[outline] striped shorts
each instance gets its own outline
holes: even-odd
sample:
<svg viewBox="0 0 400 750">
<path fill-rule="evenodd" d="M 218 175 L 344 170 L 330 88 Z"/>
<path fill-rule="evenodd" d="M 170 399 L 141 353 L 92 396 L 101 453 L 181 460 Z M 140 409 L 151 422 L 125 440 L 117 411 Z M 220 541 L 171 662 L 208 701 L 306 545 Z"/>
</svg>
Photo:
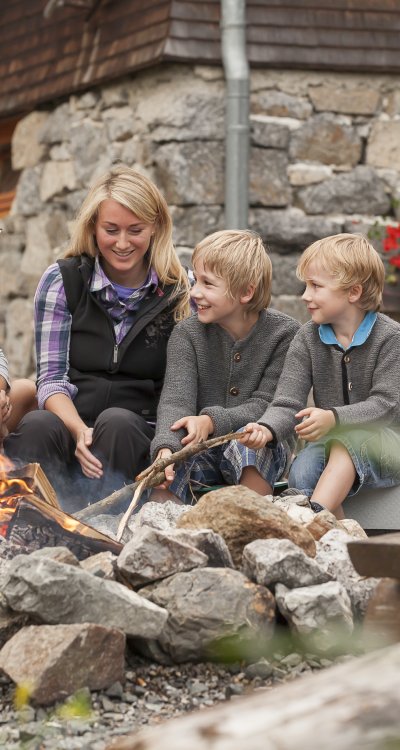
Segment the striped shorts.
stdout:
<svg viewBox="0 0 400 750">
<path fill-rule="evenodd" d="M 212 487 L 216 485 L 238 485 L 244 468 L 248 466 L 254 466 L 262 477 L 273 487 L 274 483 L 284 475 L 291 456 L 291 452 L 288 445 L 284 442 L 255 451 L 237 441 L 231 441 L 194 456 L 175 467 L 175 478 L 168 489 L 186 504 L 195 504 L 197 500 L 195 493 L 205 487 Z"/>
</svg>

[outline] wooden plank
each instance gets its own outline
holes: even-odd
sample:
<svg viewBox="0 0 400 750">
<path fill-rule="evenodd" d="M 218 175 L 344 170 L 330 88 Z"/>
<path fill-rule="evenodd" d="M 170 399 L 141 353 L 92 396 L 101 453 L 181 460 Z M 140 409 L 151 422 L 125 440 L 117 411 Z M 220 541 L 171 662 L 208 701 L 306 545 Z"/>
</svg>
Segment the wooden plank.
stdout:
<svg viewBox="0 0 400 750">
<path fill-rule="evenodd" d="M 104 750 L 267 750 L 362 750 L 380 750 L 398 747 L 400 732 L 400 643 L 323 671 L 271 689 L 261 689 L 248 696 L 168 721 L 161 726 L 143 730 L 125 738 L 115 739 Z"/>
<path fill-rule="evenodd" d="M 14 0 L 4 6 L 0 15 L 0 116 L 29 110 L 41 103 L 62 97 L 108 80 L 114 79 L 162 60 L 221 64 L 220 25 L 220 0 L 134 0 L 103 0 L 91 16 L 85 11 L 66 6 L 57 9 L 47 21 L 43 16 L 44 0 Z M 400 72 L 400 56 L 397 52 L 400 26 L 400 3 L 395 0 L 290 0 L 248 0 L 247 7 L 249 62 L 254 67 L 287 67 L 292 68 Z"/>
<path fill-rule="evenodd" d="M 387 29 L 400 28 L 400 13 L 388 15 L 377 12 L 344 12 L 332 7 L 332 10 L 303 8 L 293 11 L 287 8 L 272 8 L 267 5 L 262 7 L 258 6 L 249 7 L 247 16 L 249 24 L 253 23 L 274 26 L 284 26 L 306 28 L 322 28 L 355 29 Z"/>
<path fill-rule="evenodd" d="M 356 12 L 373 11 L 385 13 L 399 13 L 398 0 L 302 0 L 267 0 L 269 6 L 272 7 L 288 8 L 291 12 L 300 8 L 325 9 L 339 9 Z M 248 7 L 256 5 L 265 6 L 266 0 L 248 0 Z"/>
<path fill-rule="evenodd" d="M 355 540 L 347 543 L 350 558 L 356 570 L 360 575 L 369 577 L 390 578 L 396 578 L 400 580 L 400 533 L 383 534 L 364 540 Z"/>
<path fill-rule="evenodd" d="M 399 50 L 399 31 L 388 32 L 376 31 L 358 31 L 356 37 L 352 31 L 321 29 L 301 29 L 282 27 L 254 26 L 249 27 L 248 38 L 249 43 L 264 45 L 284 46 L 293 44 L 299 47 L 325 46 L 334 47 L 338 50 L 345 48 L 354 49 L 365 49 Z"/>
<path fill-rule="evenodd" d="M 309 48 L 300 54 L 299 49 L 293 46 L 272 46 L 262 48 L 258 45 L 249 45 L 249 55 L 254 65 L 264 67 L 270 65 L 274 67 L 286 66 L 297 69 L 301 68 L 319 70 L 326 70 L 399 72 L 399 53 L 391 50 L 370 50 L 366 59 L 366 49 L 354 50 L 322 48 Z"/>
<path fill-rule="evenodd" d="M 13 201 L 15 197 L 15 190 L 0 193 L 0 217 L 3 217 L 9 214 L 11 207 Z"/>
</svg>

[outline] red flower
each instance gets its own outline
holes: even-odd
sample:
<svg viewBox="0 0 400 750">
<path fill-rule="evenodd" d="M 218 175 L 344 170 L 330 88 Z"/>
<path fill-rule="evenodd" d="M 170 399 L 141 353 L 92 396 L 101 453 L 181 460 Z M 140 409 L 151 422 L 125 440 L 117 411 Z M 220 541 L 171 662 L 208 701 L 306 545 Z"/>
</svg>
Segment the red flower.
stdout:
<svg viewBox="0 0 400 750">
<path fill-rule="evenodd" d="M 394 256 L 389 259 L 389 264 L 398 268 L 400 268 L 400 256 Z"/>
<path fill-rule="evenodd" d="M 400 225 L 395 227 L 389 225 L 386 229 L 386 234 L 385 238 L 383 242 L 383 251 L 389 252 L 393 250 L 400 250 Z"/>
</svg>

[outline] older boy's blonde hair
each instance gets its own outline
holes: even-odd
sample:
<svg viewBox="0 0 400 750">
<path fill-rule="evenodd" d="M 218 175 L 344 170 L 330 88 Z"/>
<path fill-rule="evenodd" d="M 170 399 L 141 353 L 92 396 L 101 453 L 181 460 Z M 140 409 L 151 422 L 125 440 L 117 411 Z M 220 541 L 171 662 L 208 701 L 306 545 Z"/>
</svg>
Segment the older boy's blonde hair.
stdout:
<svg viewBox="0 0 400 750">
<path fill-rule="evenodd" d="M 251 230 L 224 230 L 213 233 L 196 245 L 192 258 L 193 267 L 200 259 L 206 268 L 220 277 L 226 282 L 228 294 L 232 299 L 236 299 L 245 294 L 250 286 L 254 286 L 254 293 L 252 299 L 244 306 L 247 312 L 258 312 L 268 307 L 271 297 L 272 265 L 265 246 L 260 236 Z"/>
<path fill-rule="evenodd" d="M 350 234 L 344 233 L 326 237 L 315 242 L 306 249 L 301 256 L 296 271 L 297 278 L 306 281 L 308 267 L 313 262 L 332 275 L 335 280 L 335 285 L 338 289 L 347 290 L 358 284 L 362 285 L 362 293 L 357 305 L 364 310 L 378 310 L 382 299 L 382 294 L 385 278 L 385 271 L 382 259 L 366 237 L 360 234 Z"/>
</svg>

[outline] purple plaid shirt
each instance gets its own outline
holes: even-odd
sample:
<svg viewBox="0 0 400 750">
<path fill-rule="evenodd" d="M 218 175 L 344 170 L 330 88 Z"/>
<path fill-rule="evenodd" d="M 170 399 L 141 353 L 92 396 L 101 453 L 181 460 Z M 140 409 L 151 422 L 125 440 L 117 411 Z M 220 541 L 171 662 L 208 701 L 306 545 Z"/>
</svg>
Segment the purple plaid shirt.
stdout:
<svg viewBox="0 0 400 750">
<path fill-rule="evenodd" d="M 36 341 L 38 402 L 39 408 L 43 408 L 47 398 L 56 393 L 63 393 L 73 400 L 78 388 L 71 383 L 68 376 L 69 368 L 69 354 L 72 317 L 68 309 L 60 267 L 55 262 L 45 271 L 38 285 L 34 300 Z M 150 269 L 144 284 L 132 292 L 128 299 L 120 300 L 115 289 L 101 267 L 97 256 L 90 284 L 90 290 L 96 297 L 113 320 L 116 343 L 120 343 L 132 326 L 137 308 L 148 293 L 154 293 L 158 287 L 158 277 L 154 269 Z"/>
</svg>

